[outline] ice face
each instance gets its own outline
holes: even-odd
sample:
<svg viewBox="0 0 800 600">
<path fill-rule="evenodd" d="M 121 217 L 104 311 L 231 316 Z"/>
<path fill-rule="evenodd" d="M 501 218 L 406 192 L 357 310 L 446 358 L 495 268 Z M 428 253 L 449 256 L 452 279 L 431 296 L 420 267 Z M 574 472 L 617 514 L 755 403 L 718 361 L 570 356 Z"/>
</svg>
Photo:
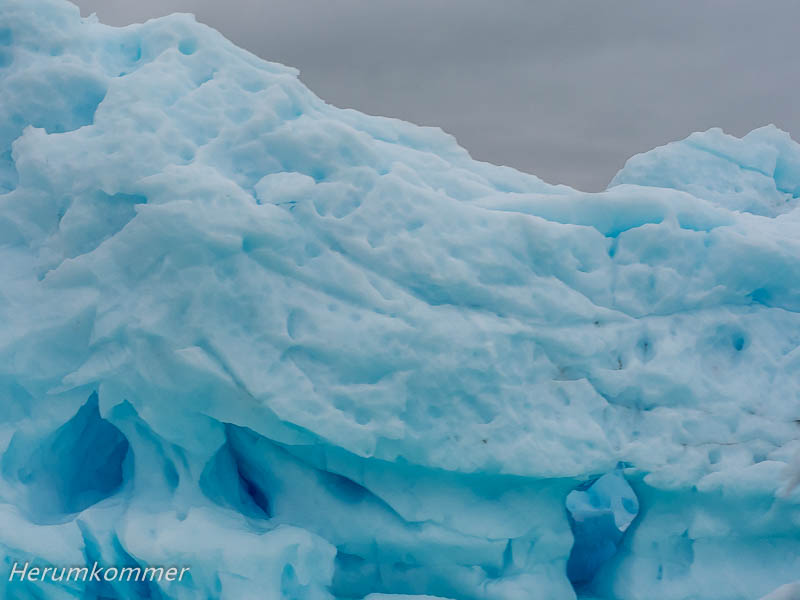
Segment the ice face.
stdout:
<svg viewBox="0 0 800 600">
<path fill-rule="evenodd" d="M 123 28 L 106 27 L 58 0 L 4 0 L 0 5 L 0 390 L 3 401 L 0 546 L 9 569 L 16 560 L 45 565 L 188 565 L 192 578 L 155 585 L 0 581 L 0 596 L 11 598 L 352 598 L 412 595 L 489 600 L 575 598 L 567 568 L 572 554 L 593 565 L 580 575 L 582 593 L 621 600 L 754 599 L 796 580 L 800 567 L 800 497 L 789 468 L 800 450 L 797 427 L 800 359 L 799 147 L 786 134 L 770 126 L 738 139 L 713 130 L 632 158 L 604 193 L 586 194 L 509 169 L 475 161 L 444 132 L 328 106 L 302 85 L 293 69 L 259 60 L 183 14 Z M 582 493 L 601 493 L 601 482 L 617 482 L 596 516 L 605 533 L 619 532 L 610 551 L 596 555 L 574 524 Z M 623 498 L 639 502 L 636 518 L 625 523 Z"/>
</svg>

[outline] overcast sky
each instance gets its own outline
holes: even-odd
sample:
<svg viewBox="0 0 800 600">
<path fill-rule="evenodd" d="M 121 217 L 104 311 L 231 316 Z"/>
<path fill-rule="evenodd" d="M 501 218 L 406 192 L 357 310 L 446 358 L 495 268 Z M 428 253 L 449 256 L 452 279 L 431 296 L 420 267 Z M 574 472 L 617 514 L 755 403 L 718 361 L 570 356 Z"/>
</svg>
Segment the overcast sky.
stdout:
<svg viewBox="0 0 800 600">
<path fill-rule="evenodd" d="M 715 125 L 737 135 L 771 122 L 800 138 L 800 3 L 795 0 L 680 0 L 668 2 L 593 0 L 241 0 L 77 0 L 83 15 L 96 12 L 103 23 L 122 25 L 173 12 L 191 12 L 235 42 L 262 57 L 299 68 L 304 82 L 330 104 L 440 127 L 455 135 L 476 159 L 517 167 L 551 181 L 589 190 L 602 190 L 629 156 Z"/>
</svg>

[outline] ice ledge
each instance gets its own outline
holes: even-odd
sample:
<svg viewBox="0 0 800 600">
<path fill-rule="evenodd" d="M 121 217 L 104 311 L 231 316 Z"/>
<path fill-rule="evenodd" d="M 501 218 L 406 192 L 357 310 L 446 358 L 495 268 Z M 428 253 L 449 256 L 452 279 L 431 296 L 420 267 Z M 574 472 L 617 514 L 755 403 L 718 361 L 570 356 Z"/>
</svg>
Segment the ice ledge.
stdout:
<svg viewBox="0 0 800 600">
<path fill-rule="evenodd" d="M 692 134 L 687 138 L 630 158 L 623 169 L 615 176 L 609 188 L 625 183 L 681 190 L 729 209 L 772 217 L 792 211 L 797 206 L 800 195 L 800 148 L 788 134 L 772 125 L 754 130 L 740 139 L 730 135 L 717 128 Z"/>
</svg>

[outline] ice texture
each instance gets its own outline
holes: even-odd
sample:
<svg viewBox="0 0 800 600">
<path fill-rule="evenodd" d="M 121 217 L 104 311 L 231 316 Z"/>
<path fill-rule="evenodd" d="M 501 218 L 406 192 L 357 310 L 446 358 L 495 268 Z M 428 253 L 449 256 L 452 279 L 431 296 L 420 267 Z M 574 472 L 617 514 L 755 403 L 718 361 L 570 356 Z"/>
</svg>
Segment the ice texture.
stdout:
<svg viewBox="0 0 800 600">
<path fill-rule="evenodd" d="M 771 593 L 761 599 L 762 600 L 796 600 L 800 599 L 800 582 L 783 585 Z"/>
<path fill-rule="evenodd" d="M 738 139 L 713 129 L 632 158 L 603 193 L 584 193 L 507 168 L 475 161 L 443 131 L 329 106 L 301 84 L 294 69 L 261 60 L 184 14 L 121 28 L 107 27 L 60 0 L 0 0 L 0 399 L 0 551 L 8 571 L 16 560 L 43 565 L 174 565 L 191 567 L 191 578 L 162 584 L 10 582 L 0 573 L 0 597 L 12 599 L 376 599 L 568 600 L 580 593 L 613 600 L 753 600 L 797 581 L 800 570 L 800 495 L 791 467 L 800 451 L 800 146 L 773 126 Z M 569 556 L 613 533 L 615 547 L 585 574 L 568 577 Z M 599 538 L 573 533 L 575 500 L 594 489 Z"/>
<path fill-rule="evenodd" d="M 625 532 L 638 514 L 638 500 L 634 492 L 621 472 L 615 471 L 606 474 L 591 483 L 584 489 L 573 490 L 566 498 L 566 507 L 569 514 L 574 538 L 574 542 L 567 566 L 567 575 L 577 589 L 591 583 L 599 568 L 607 561 L 615 555 Z"/>
</svg>

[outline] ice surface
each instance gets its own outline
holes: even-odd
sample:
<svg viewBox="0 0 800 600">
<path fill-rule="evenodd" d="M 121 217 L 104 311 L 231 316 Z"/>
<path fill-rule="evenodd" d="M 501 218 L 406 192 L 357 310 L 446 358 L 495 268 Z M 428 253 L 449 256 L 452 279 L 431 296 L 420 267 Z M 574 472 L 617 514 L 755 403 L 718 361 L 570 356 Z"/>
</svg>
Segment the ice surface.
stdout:
<svg viewBox="0 0 800 600">
<path fill-rule="evenodd" d="M 761 598 L 761 600 L 796 600 L 800 599 L 800 582 L 789 584 L 781 586 L 773 592 Z"/>
<path fill-rule="evenodd" d="M 567 564 L 575 543 L 566 498 L 589 482 L 627 479 L 639 512 L 615 543 L 615 551 L 581 587 L 587 595 L 620 600 L 753 600 L 795 581 L 800 571 L 800 489 L 791 489 L 791 465 L 800 451 L 800 210 L 800 146 L 772 126 L 739 139 L 711 130 L 632 158 L 604 193 L 586 194 L 509 169 L 475 161 L 442 131 L 331 107 L 303 87 L 295 70 L 255 58 L 184 14 L 122 28 L 106 27 L 58 0 L 3 0 L 0 5 L 0 388 L 3 404 L 0 545 L 6 566 L 26 560 L 41 564 L 190 565 L 192 579 L 159 585 L 0 582 L 2 598 L 283 598 L 296 600 L 418 595 L 471 600 L 574 599 Z"/>
</svg>

